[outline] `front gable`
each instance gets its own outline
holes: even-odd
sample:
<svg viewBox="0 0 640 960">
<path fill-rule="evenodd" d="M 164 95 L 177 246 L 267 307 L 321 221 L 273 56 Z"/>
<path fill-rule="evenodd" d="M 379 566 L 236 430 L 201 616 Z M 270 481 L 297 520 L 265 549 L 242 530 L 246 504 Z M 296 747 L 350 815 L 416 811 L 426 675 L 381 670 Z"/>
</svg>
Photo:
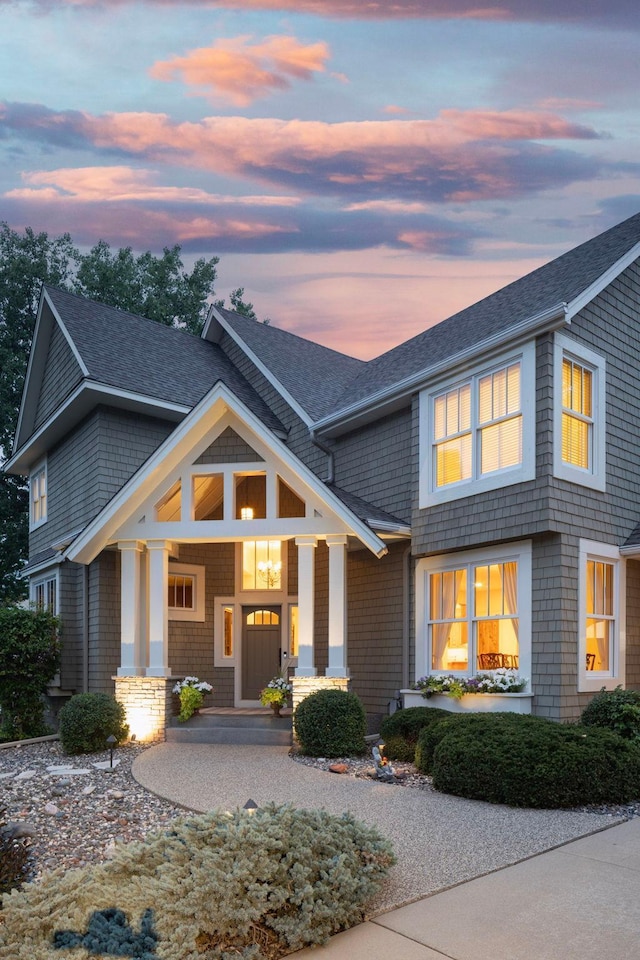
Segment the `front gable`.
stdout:
<svg viewBox="0 0 640 960">
<path fill-rule="evenodd" d="M 379 557 L 387 551 L 383 542 L 359 519 L 250 412 L 223 384 L 217 384 L 67 550 L 67 559 L 88 564 L 106 547 L 123 540 L 165 540 L 171 542 L 233 542 L 245 539 L 340 535 L 354 536 Z M 243 506 L 253 509 L 252 520 L 243 519 Z"/>
</svg>

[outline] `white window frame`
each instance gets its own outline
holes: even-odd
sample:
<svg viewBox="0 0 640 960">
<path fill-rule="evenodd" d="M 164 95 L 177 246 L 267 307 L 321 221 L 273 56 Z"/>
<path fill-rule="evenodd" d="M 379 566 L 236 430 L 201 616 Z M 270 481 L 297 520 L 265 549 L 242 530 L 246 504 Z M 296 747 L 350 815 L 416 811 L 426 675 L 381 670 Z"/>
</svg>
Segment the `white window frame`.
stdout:
<svg viewBox="0 0 640 960">
<path fill-rule="evenodd" d="M 47 605 L 43 608 L 49 610 L 56 616 L 59 616 L 60 606 L 60 583 L 59 572 L 56 568 L 53 572 L 50 571 L 44 574 L 40 574 L 33 577 L 29 582 L 29 598 L 32 605 L 36 606 L 37 602 L 36 594 L 39 587 L 44 587 L 46 593 L 46 584 L 54 582 L 55 597 L 53 610 Z"/>
<path fill-rule="evenodd" d="M 554 405 L 553 422 L 554 430 L 553 453 L 554 477 L 601 491 L 606 490 L 606 363 L 604 358 L 576 341 L 556 332 L 554 339 Z M 586 469 L 564 462 L 562 458 L 562 368 L 564 359 L 573 360 L 592 373 L 592 417 L 593 427 L 591 436 L 590 467 Z"/>
<path fill-rule="evenodd" d="M 46 523 L 48 518 L 48 481 L 47 460 L 42 461 L 31 471 L 29 481 L 29 529 L 34 530 Z M 34 517 L 34 507 L 36 502 L 40 503 L 42 498 L 37 501 L 34 500 L 34 486 L 41 476 L 44 478 L 44 497 L 45 505 L 43 514 L 36 520 Z"/>
<path fill-rule="evenodd" d="M 415 680 L 428 675 L 441 675 L 448 671 L 432 671 L 431 666 L 431 655 L 429 634 L 430 612 L 429 574 L 458 569 L 463 566 L 473 566 L 517 561 L 518 567 L 518 580 L 519 660 L 518 675 L 527 678 L 529 682 L 526 692 L 530 692 L 532 620 L 532 543 L 528 540 L 500 546 L 423 558 L 416 564 L 416 635 Z M 469 669 L 459 673 L 460 678 L 477 675 L 474 637 L 469 637 L 470 650 Z M 473 622 L 474 617 L 470 611 L 469 622 Z"/>
<path fill-rule="evenodd" d="M 259 606 L 263 603 L 267 606 L 279 605 L 282 609 L 281 620 L 281 647 L 283 654 L 283 669 L 297 666 L 298 658 L 290 656 L 290 624 L 291 608 L 298 605 L 298 597 L 284 596 L 274 600 L 273 594 L 261 593 L 259 599 L 252 594 L 241 599 L 236 596 L 215 598 L 214 623 L 214 667 L 237 667 L 239 672 L 241 665 L 242 618 L 242 608 L 248 606 Z M 224 653 L 224 616 L 223 612 L 225 607 L 233 608 L 233 656 L 227 657 Z"/>
<path fill-rule="evenodd" d="M 616 686 L 625 684 L 626 642 L 626 564 L 617 547 L 603 543 L 581 539 L 579 543 L 579 588 L 578 601 L 579 605 L 578 662 L 578 692 L 596 692 L 602 689 L 613 690 Z M 595 671 L 586 670 L 586 622 L 587 618 L 586 603 L 587 596 L 586 581 L 587 560 L 602 561 L 613 565 L 614 580 L 613 584 L 614 634 L 612 642 L 610 671 Z"/>
<path fill-rule="evenodd" d="M 287 593 L 288 573 L 287 561 L 288 555 L 287 540 L 280 540 L 281 559 L 280 582 L 279 586 L 270 589 L 260 586 L 253 589 L 243 587 L 243 543 L 249 541 L 253 542 L 260 541 L 270 541 L 279 540 L 277 536 L 248 537 L 246 541 L 237 541 L 236 546 L 236 581 L 238 593 L 245 598 L 244 602 L 253 604 L 255 597 L 257 603 L 265 602 L 269 603 L 268 599 L 263 602 L 262 597 L 271 598 L 271 602 L 282 602 L 282 597 Z"/>
<path fill-rule="evenodd" d="M 205 622 L 206 585 L 205 576 L 205 567 L 194 565 L 170 562 L 168 568 L 168 575 L 188 576 L 192 577 L 194 582 L 194 606 L 190 609 L 168 606 L 168 619 L 174 621 Z M 168 591 L 168 582 L 166 587 Z"/>
<path fill-rule="evenodd" d="M 529 342 L 519 349 L 497 357 L 493 362 L 480 364 L 457 377 L 443 380 L 420 392 L 419 403 L 419 449 L 420 467 L 419 490 L 419 507 L 424 508 L 530 480 L 535 478 L 535 342 Z M 520 362 L 522 433 L 522 460 L 520 464 L 499 469 L 483 476 L 479 475 L 480 433 L 478 410 L 478 384 L 483 377 L 516 363 Z M 434 446 L 434 406 L 436 398 L 467 383 L 471 383 L 472 477 L 440 487 L 436 487 L 433 450 Z"/>
</svg>

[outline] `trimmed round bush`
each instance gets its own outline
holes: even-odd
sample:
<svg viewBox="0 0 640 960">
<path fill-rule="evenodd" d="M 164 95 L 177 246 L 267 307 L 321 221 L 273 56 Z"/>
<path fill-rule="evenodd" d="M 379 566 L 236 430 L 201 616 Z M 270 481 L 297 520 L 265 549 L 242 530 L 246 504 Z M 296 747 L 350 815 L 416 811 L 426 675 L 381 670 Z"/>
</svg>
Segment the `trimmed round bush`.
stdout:
<svg viewBox="0 0 640 960">
<path fill-rule="evenodd" d="M 38 882 L 4 899 L 0 932 L 0 956 L 19 960 L 54 960 L 62 956 L 120 956 L 172 960 L 233 959 L 240 960 L 273 960 L 309 945 L 323 943 L 331 935 L 362 920 L 366 902 L 377 893 L 390 866 L 395 862 L 390 844 L 374 829 L 347 815 L 335 816 L 323 811 L 268 805 L 254 813 L 217 811 L 175 819 L 165 830 L 140 843 L 117 846 L 110 862 L 80 869 L 48 873 Z"/>
<path fill-rule="evenodd" d="M 126 739 L 129 729 L 125 719 L 124 707 L 112 696 L 102 693 L 85 693 L 73 696 L 62 708 L 59 715 L 59 732 L 62 745 L 67 754 L 75 754 L 95 752 L 107 749 L 106 739 L 113 734 L 117 745 Z"/>
<path fill-rule="evenodd" d="M 441 719 L 450 715 L 447 711 L 439 708 L 417 707 L 410 707 L 398 710 L 384 719 L 381 725 L 381 736 L 385 745 L 385 754 L 389 759 L 407 762 L 414 762 L 416 747 L 419 735 L 422 730 Z"/>
<path fill-rule="evenodd" d="M 626 739 L 640 739 L 640 691 L 627 690 L 618 685 L 614 690 L 608 691 L 603 688 L 593 698 L 583 711 L 580 719 L 582 724 L 589 726 L 593 726 L 612 730 Z"/>
<path fill-rule="evenodd" d="M 310 756 L 343 757 L 361 754 L 365 751 L 366 715 L 362 702 L 356 694 L 336 689 L 316 691 L 302 700 L 295 710 L 293 722 L 296 737 L 302 753 Z"/>
<path fill-rule="evenodd" d="M 562 725 L 547 719 L 511 714 L 476 715 L 475 722 L 449 724 L 433 752 L 432 771 L 434 788 L 444 792 L 473 799 L 519 807 L 558 808 L 601 803 L 622 803 L 640 797 L 640 748 L 610 731 L 576 725 Z"/>
<path fill-rule="evenodd" d="M 457 714 L 447 711 L 440 711 L 444 715 L 438 717 L 430 724 L 422 729 L 419 734 L 416 746 L 414 763 L 419 771 L 426 774 L 431 773 L 434 752 L 436 747 L 454 725 L 475 724 L 482 715 L 478 714 Z M 491 716 L 512 716 L 512 714 L 495 713 Z"/>
</svg>

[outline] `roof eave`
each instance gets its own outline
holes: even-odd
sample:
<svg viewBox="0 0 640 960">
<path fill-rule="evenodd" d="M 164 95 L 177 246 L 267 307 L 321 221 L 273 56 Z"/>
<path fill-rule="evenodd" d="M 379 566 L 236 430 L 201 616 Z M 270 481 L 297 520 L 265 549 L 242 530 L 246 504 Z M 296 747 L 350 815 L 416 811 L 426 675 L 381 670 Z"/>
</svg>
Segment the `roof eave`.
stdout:
<svg viewBox="0 0 640 960">
<path fill-rule="evenodd" d="M 515 346 L 547 331 L 561 328 L 568 323 L 566 303 L 561 302 L 512 326 L 501 332 L 420 371 L 326 417 L 318 419 L 311 433 L 326 437 L 337 436 L 374 419 L 381 415 L 402 408 L 415 392 L 445 373 L 454 373 L 458 368 L 468 365 L 471 361 L 502 350 L 508 345 Z"/>
</svg>

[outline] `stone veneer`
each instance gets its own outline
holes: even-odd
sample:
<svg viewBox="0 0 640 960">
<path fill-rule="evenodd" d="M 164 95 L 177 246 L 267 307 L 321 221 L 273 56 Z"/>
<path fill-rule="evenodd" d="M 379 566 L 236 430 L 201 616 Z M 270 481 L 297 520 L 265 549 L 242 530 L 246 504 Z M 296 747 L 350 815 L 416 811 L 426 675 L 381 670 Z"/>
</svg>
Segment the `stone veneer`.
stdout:
<svg viewBox="0 0 640 960">
<path fill-rule="evenodd" d="M 140 742 L 164 741 L 166 728 L 172 715 L 172 689 L 178 678 L 134 677 L 114 677 L 115 685 L 115 697 L 124 707 L 131 734 Z"/>
<path fill-rule="evenodd" d="M 292 688 L 292 707 L 294 712 L 299 703 L 309 695 L 318 691 L 328 689 L 338 689 L 347 691 L 349 686 L 349 678 L 345 677 L 327 677 L 323 676 L 305 677 L 296 677 L 295 675 L 291 678 Z"/>
</svg>

